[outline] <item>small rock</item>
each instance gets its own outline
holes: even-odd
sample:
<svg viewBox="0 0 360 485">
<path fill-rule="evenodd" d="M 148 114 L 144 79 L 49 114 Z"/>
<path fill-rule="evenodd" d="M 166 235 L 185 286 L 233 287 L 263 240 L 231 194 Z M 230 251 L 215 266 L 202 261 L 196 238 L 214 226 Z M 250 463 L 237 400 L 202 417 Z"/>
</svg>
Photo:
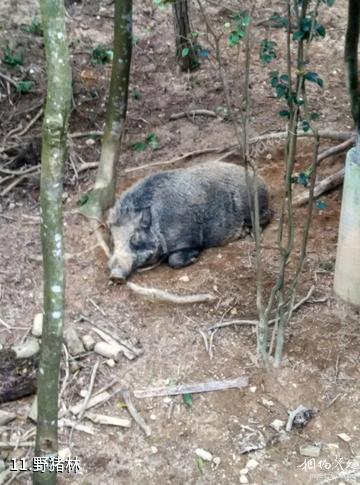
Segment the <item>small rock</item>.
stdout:
<svg viewBox="0 0 360 485">
<path fill-rule="evenodd" d="M 259 462 L 258 461 L 254 459 L 250 459 L 246 464 L 246 468 L 251 471 L 252 470 L 254 470 L 259 464 Z"/>
<path fill-rule="evenodd" d="M 95 144 L 95 140 L 91 138 L 88 138 L 85 142 L 86 145 L 89 146 L 93 146 Z"/>
<path fill-rule="evenodd" d="M 343 441 L 347 443 L 351 441 L 352 438 L 348 435 L 345 433 L 339 433 L 337 436 Z"/>
<path fill-rule="evenodd" d="M 151 450 L 152 454 L 156 454 L 158 451 L 157 447 L 155 446 L 151 446 Z"/>
<path fill-rule="evenodd" d="M 219 466 L 221 462 L 221 458 L 217 456 L 213 458 L 214 467 L 216 470 Z"/>
<path fill-rule="evenodd" d="M 85 334 L 87 335 L 82 336 L 81 340 L 82 340 L 85 350 L 90 351 L 92 351 L 94 348 L 96 343 L 94 339 L 90 334 Z"/>
<path fill-rule="evenodd" d="M 71 373 L 74 374 L 79 371 L 81 367 L 79 363 L 75 360 L 71 360 L 69 364 L 69 368 Z"/>
<path fill-rule="evenodd" d="M 234 309 L 231 309 L 230 314 L 233 315 L 237 315 L 238 312 L 236 308 L 232 308 Z"/>
<path fill-rule="evenodd" d="M 320 447 L 313 445 L 306 445 L 300 447 L 299 451 L 302 456 L 305 456 L 313 458 L 318 458 L 320 455 L 320 451 L 321 451 Z"/>
<path fill-rule="evenodd" d="M 195 454 L 203 460 L 209 462 L 213 460 L 213 457 L 211 453 L 201 448 L 197 448 L 195 451 Z"/>
<path fill-rule="evenodd" d="M 269 160 L 273 159 L 272 158 L 272 154 L 270 153 L 269 153 L 266 155 L 266 159 Z"/>
<path fill-rule="evenodd" d="M 30 358 L 34 356 L 39 353 L 40 347 L 39 342 L 34 338 L 29 338 L 22 344 L 12 346 L 12 351 L 13 349 L 16 354 L 16 358 Z"/>
<path fill-rule="evenodd" d="M 274 402 L 270 400 L 268 400 L 264 398 L 262 399 L 262 403 L 265 407 L 266 406 L 270 407 L 274 405 Z"/>
<path fill-rule="evenodd" d="M 165 404 L 170 404 L 172 402 L 172 398 L 168 396 L 164 398 L 163 401 Z"/>
<path fill-rule="evenodd" d="M 37 405 L 38 399 L 37 401 L 37 396 L 35 396 L 32 402 L 31 407 L 28 414 L 28 418 L 32 421 L 36 423 L 37 421 L 38 412 Z"/>
<path fill-rule="evenodd" d="M 70 354 L 73 356 L 75 356 L 84 352 L 84 347 L 82 342 L 77 332 L 74 327 L 70 327 L 68 328 L 67 328 L 64 334 L 64 339 L 65 341 Z"/>
<path fill-rule="evenodd" d="M 100 355 L 107 358 L 112 359 L 115 361 L 119 360 L 120 353 L 121 353 L 118 346 L 112 345 L 105 342 L 99 342 L 95 344 L 94 351 Z"/>
<path fill-rule="evenodd" d="M 180 277 L 179 280 L 183 282 L 189 282 L 190 280 L 189 276 L 188 275 L 184 275 Z"/>
<path fill-rule="evenodd" d="M 248 468 L 244 468 L 240 470 L 240 475 L 247 475 L 249 471 Z"/>
<path fill-rule="evenodd" d="M 156 416 L 153 414 L 151 414 L 150 417 L 150 419 L 154 421 L 155 419 L 156 421 Z"/>
<path fill-rule="evenodd" d="M 245 474 L 241 474 L 240 476 L 240 480 L 239 480 L 241 484 L 248 484 L 249 482 L 248 478 Z"/>
<path fill-rule="evenodd" d="M 116 363 L 113 359 L 109 359 L 105 362 L 110 368 L 114 368 L 116 364 Z"/>
<path fill-rule="evenodd" d="M 248 389 L 253 393 L 255 393 L 257 389 L 257 387 L 256 386 L 252 386 Z"/>
<path fill-rule="evenodd" d="M 275 419 L 270 425 L 270 427 L 274 429 L 275 431 L 280 432 L 284 427 L 285 426 L 285 422 L 279 419 Z"/>
<path fill-rule="evenodd" d="M 16 414 L 14 413 L 9 412 L 1 410 L 0 411 L 0 426 L 4 426 L 8 424 L 10 422 L 16 419 Z"/>
<path fill-rule="evenodd" d="M 58 455 L 61 460 L 64 460 L 68 458 L 71 458 L 71 452 L 70 448 L 64 448 L 58 451 Z"/>
<path fill-rule="evenodd" d="M 34 316 L 32 330 L 32 335 L 35 337 L 41 337 L 42 333 L 43 323 L 43 315 L 42 313 L 38 313 Z"/>
</svg>

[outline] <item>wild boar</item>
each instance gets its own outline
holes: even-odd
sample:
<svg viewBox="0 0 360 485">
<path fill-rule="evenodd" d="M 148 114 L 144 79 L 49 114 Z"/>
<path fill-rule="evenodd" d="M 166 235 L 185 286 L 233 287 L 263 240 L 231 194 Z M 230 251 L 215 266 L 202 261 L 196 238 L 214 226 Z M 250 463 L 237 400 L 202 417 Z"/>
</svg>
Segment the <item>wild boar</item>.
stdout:
<svg viewBox="0 0 360 485">
<path fill-rule="evenodd" d="M 124 282 L 135 270 L 163 261 L 174 268 L 179 268 L 193 263 L 199 256 L 202 249 L 226 244 L 247 234 L 251 228 L 251 216 L 249 206 L 249 195 L 244 168 L 234 164 L 214 161 L 185 168 L 157 172 L 140 180 L 123 193 L 110 211 L 108 220 L 113 242 L 113 251 L 109 260 L 110 278 Z M 271 218 L 268 191 L 264 181 L 258 177 L 258 195 L 260 211 L 260 223 L 262 228 L 268 224 Z M 253 179 L 250 175 L 250 186 L 253 191 Z"/>
</svg>

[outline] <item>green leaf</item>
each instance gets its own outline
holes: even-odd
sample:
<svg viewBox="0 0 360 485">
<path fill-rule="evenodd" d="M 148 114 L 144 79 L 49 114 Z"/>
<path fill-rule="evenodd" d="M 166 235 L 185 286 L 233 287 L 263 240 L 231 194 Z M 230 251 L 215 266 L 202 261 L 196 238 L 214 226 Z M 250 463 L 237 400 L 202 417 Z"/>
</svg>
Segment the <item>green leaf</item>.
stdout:
<svg viewBox="0 0 360 485">
<path fill-rule="evenodd" d="M 264 39 L 261 41 L 260 48 L 260 59 L 263 64 L 267 64 L 271 62 L 272 60 L 276 58 L 275 46 L 276 47 L 277 46 L 276 42 L 268 40 L 269 39 Z"/>
<path fill-rule="evenodd" d="M 323 88 L 324 84 L 324 83 L 321 77 L 315 72 L 307 72 L 304 77 L 305 77 L 305 79 L 311 82 L 315 83 L 319 85 L 319 87 Z"/>
<path fill-rule="evenodd" d="M 304 132 L 308 132 L 310 129 L 310 125 L 308 121 L 304 120 L 302 122 L 302 128 Z"/>
<path fill-rule="evenodd" d="M 188 393 L 187 394 L 183 394 L 183 401 L 188 407 L 192 407 L 193 402 L 192 395 Z"/>
<path fill-rule="evenodd" d="M 88 202 L 89 198 L 89 194 L 83 194 L 77 202 L 77 205 L 82 206 L 86 204 Z"/>
<path fill-rule="evenodd" d="M 324 200 L 319 199 L 315 201 L 315 207 L 321 210 L 323 210 L 327 209 L 328 206 L 327 206 L 326 202 L 322 201 Z"/>
<path fill-rule="evenodd" d="M 201 474 L 205 473 L 204 472 L 205 464 L 204 460 L 200 457 L 197 457 L 196 460 L 197 465 Z"/>
<path fill-rule="evenodd" d="M 282 110 L 278 112 L 279 116 L 284 117 L 289 119 L 290 118 L 290 114 L 289 110 Z"/>
<path fill-rule="evenodd" d="M 131 92 L 131 95 L 132 99 L 137 101 L 141 99 L 141 93 L 135 89 Z"/>
<path fill-rule="evenodd" d="M 155 150 L 159 148 L 160 142 L 159 138 L 153 133 L 150 133 L 147 137 L 145 141 L 153 150 Z"/>
<path fill-rule="evenodd" d="M 305 33 L 302 31 L 297 31 L 293 33 L 293 40 L 296 41 L 303 39 L 305 37 Z"/>
<path fill-rule="evenodd" d="M 310 119 L 314 121 L 319 119 L 320 116 L 319 113 L 316 112 L 312 112 L 310 115 Z"/>
<path fill-rule="evenodd" d="M 21 94 L 26 94 L 30 92 L 31 92 L 32 88 L 33 88 L 34 84 L 32 81 L 28 81 L 24 80 L 23 81 L 19 81 L 16 86 L 16 91 Z"/>
<path fill-rule="evenodd" d="M 190 49 L 187 47 L 186 47 L 182 49 L 182 54 L 181 52 L 182 57 L 185 57 L 189 55 Z"/>
<path fill-rule="evenodd" d="M 33 34 L 37 36 L 43 36 L 43 29 L 41 21 L 36 17 L 33 17 L 32 22 L 30 25 L 26 25 L 22 27 L 22 31 L 25 32 Z"/>
<path fill-rule="evenodd" d="M 147 146 L 147 143 L 143 141 L 144 142 L 137 142 L 133 144 L 132 145 L 132 149 L 135 151 L 142 151 L 146 150 Z"/>
</svg>

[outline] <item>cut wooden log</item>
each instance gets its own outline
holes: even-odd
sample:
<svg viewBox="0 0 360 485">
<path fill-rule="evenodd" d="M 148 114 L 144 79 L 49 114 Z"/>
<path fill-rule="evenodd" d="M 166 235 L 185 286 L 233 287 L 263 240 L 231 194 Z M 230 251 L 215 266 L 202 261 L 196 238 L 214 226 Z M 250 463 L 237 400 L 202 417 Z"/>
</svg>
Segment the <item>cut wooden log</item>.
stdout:
<svg viewBox="0 0 360 485">
<path fill-rule="evenodd" d="M 315 186 L 314 191 L 314 198 L 318 197 L 324 193 L 333 189 L 337 187 L 342 184 L 344 176 L 345 170 L 344 168 L 337 172 L 325 178 L 319 183 Z M 298 207 L 305 205 L 309 200 L 309 193 L 307 192 L 301 194 L 295 198 L 294 198 L 293 202 L 293 206 Z"/>
</svg>

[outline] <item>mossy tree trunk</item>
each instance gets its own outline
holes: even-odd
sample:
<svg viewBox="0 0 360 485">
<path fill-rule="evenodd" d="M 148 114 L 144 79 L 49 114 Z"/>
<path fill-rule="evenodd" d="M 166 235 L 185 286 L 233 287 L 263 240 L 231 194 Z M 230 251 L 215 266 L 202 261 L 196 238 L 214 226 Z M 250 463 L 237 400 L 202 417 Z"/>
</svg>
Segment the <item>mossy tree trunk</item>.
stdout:
<svg viewBox="0 0 360 485">
<path fill-rule="evenodd" d="M 189 5 L 189 0 L 175 0 L 172 5 L 174 21 L 176 52 L 176 57 L 179 65 L 183 71 L 190 71 L 196 69 L 199 65 L 199 61 L 194 46 L 195 38 L 193 35 L 190 24 Z"/>
<path fill-rule="evenodd" d="M 127 108 L 129 79 L 132 49 L 132 0 L 115 0 L 114 46 L 110 90 L 107 108 L 105 129 L 102 141 L 102 148 L 97 176 L 94 188 L 88 195 L 88 200 L 82 208 L 83 214 L 96 219 L 101 219 L 104 211 L 113 205 L 115 196 L 116 168 L 119 157 L 121 140 L 124 130 Z"/>
<path fill-rule="evenodd" d="M 56 455 L 57 449 L 58 385 L 64 315 L 65 288 L 62 197 L 63 191 L 63 176 L 69 115 L 71 104 L 71 71 L 65 22 L 64 0 L 40 0 L 40 4 L 44 35 L 48 81 L 46 105 L 43 124 L 41 164 L 41 190 L 40 194 L 41 210 L 41 236 L 43 257 L 44 299 L 43 306 L 44 320 L 38 376 L 38 420 L 35 456 L 46 457 Z M 33 473 L 33 484 L 56 484 L 56 472 Z"/>
</svg>

